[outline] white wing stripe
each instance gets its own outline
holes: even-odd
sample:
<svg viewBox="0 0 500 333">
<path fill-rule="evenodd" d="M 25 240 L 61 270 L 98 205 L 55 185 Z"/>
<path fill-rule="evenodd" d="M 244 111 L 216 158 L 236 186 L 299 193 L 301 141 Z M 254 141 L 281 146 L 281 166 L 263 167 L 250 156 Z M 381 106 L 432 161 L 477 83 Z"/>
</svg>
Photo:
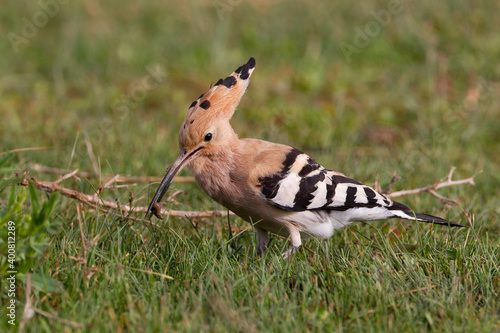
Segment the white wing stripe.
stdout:
<svg viewBox="0 0 500 333">
<path fill-rule="evenodd" d="M 299 187 L 301 178 L 295 173 L 291 173 L 286 177 L 279 183 L 279 187 L 276 195 L 273 201 L 277 204 L 284 207 L 288 207 L 292 208 L 291 204 L 293 204 L 296 194 L 299 190 Z"/>
<path fill-rule="evenodd" d="M 355 198 L 355 203 L 364 204 L 368 204 L 368 199 L 365 192 L 363 187 L 361 186 L 356 186 L 357 190 Z"/>
<path fill-rule="evenodd" d="M 347 194 L 347 190 L 348 186 L 345 185 L 347 184 L 338 184 L 336 187 L 335 192 L 332 203 L 328 206 L 336 207 L 341 206 L 343 206 L 346 200 Z"/>
<path fill-rule="evenodd" d="M 317 183 L 317 189 L 312 195 L 314 196 L 312 201 L 311 202 L 307 207 L 309 209 L 320 208 L 326 205 L 327 203 L 327 182 L 330 178 L 326 177 L 325 180 Z M 331 180 L 330 179 L 330 184 L 331 184 Z"/>
</svg>

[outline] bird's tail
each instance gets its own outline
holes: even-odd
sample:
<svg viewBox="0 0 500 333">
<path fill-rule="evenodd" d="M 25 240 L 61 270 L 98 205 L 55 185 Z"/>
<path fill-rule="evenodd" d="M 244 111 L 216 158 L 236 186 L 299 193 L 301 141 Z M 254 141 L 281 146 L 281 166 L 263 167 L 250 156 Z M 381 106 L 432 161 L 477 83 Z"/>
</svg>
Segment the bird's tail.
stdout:
<svg viewBox="0 0 500 333">
<path fill-rule="evenodd" d="M 406 211 L 400 210 L 393 210 L 394 217 L 397 217 L 410 220 L 415 220 L 423 222 L 431 223 L 436 224 L 443 225 L 451 227 L 465 227 L 463 225 L 451 222 L 445 219 L 444 219 L 430 215 L 420 213 L 416 213 L 410 210 Z"/>
</svg>

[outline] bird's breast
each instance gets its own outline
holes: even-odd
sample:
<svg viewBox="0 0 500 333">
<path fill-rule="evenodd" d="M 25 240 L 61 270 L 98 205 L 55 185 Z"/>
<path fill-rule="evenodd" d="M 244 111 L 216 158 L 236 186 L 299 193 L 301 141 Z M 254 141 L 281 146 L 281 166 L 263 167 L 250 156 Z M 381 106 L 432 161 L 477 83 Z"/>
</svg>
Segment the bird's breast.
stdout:
<svg viewBox="0 0 500 333">
<path fill-rule="evenodd" d="M 189 166 L 195 177 L 197 184 L 203 189 L 206 194 L 216 201 L 226 206 L 235 204 L 244 200 L 245 196 L 245 190 L 244 188 L 246 176 L 235 166 L 233 162 L 224 159 L 218 160 L 214 160 L 207 157 L 203 157 L 193 161 Z"/>
</svg>

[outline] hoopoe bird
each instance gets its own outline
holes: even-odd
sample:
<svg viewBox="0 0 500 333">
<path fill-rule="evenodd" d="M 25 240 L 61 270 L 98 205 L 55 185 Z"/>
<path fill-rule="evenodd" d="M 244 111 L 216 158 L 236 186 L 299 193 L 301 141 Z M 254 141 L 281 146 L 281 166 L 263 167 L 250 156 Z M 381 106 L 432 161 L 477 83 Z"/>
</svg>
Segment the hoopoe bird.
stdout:
<svg viewBox="0 0 500 333">
<path fill-rule="evenodd" d="M 175 176 L 186 166 L 192 171 L 199 186 L 212 198 L 248 222 L 252 223 L 257 235 L 257 255 L 264 252 L 269 241 L 269 232 L 290 238 L 290 248 L 282 255 L 286 257 L 298 249 L 304 239 L 314 238 L 328 239 L 336 229 L 344 227 L 356 221 L 366 221 L 399 218 L 456 227 L 463 226 L 438 217 L 414 212 L 408 207 L 341 173 L 324 168 L 302 151 L 288 146 L 256 139 L 239 139 L 230 124 L 230 120 L 249 83 L 249 79 L 257 62 L 251 57 L 248 62 L 224 79 L 219 81 L 190 105 L 179 133 L 180 153 L 168 170 L 149 205 L 145 218 L 151 218 L 152 213 L 161 219 L 159 204 Z"/>
</svg>

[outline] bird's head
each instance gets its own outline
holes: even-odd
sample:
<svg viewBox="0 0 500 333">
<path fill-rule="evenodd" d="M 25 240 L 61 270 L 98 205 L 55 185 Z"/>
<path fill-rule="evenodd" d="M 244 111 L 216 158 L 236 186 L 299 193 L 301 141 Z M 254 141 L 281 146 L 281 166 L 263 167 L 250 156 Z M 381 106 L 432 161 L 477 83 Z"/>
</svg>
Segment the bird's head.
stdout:
<svg viewBox="0 0 500 333">
<path fill-rule="evenodd" d="M 179 141 L 180 153 L 165 175 L 149 206 L 145 217 L 150 218 L 152 213 L 160 217 L 158 205 L 176 175 L 188 164 L 195 159 L 202 156 L 209 156 L 215 153 L 235 135 L 229 123 L 234 112 L 249 83 L 249 79 L 255 67 L 255 58 L 250 58 L 247 63 L 241 66 L 234 72 L 224 79 L 220 79 L 207 93 L 202 95 L 191 104 L 179 132 Z"/>
</svg>

